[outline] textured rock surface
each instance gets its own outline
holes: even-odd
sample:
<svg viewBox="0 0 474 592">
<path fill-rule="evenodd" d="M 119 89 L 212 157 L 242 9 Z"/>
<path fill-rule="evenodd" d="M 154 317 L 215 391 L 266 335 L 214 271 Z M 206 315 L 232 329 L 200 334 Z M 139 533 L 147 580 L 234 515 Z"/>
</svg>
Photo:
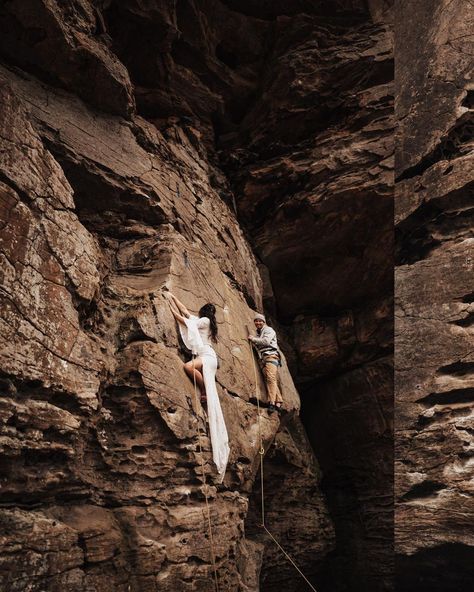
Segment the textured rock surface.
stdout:
<svg viewBox="0 0 474 592">
<path fill-rule="evenodd" d="M 325 572 L 318 583 L 322 590 L 388 590 L 392 588 L 393 558 L 393 517 L 392 500 L 393 444 L 392 429 L 393 385 L 392 347 L 393 205 L 393 66 L 392 42 L 389 27 L 361 15 L 343 18 L 307 14 L 278 20 L 278 37 L 257 100 L 241 124 L 240 134 L 221 138 L 226 167 L 236 188 L 238 210 L 252 237 L 259 258 L 267 268 L 272 288 L 264 292 L 265 303 L 286 333 L 288 355 L 303 401 L 303 419 L 324 475 L 323 485 L 336 529 L 337 548 L 325 565 Z M 248 149 L 243 149 L 243 136 L 248 140 Z"/>
<path fill-rule="evenodd" d="M 299 421 L 289 421 L 276 437 L 273 447 L 264 464 L 264 491 L 267 497 L 271 491 L 271 500 L 266 503 L 265 514 L 267 523 L 272 524 L 272 530 L 279 533 L 279 540 L 285 549 L 292 549 L 301 565 L 306 565 L 305 575 L 313 581 L 319 581 L 318 575 L 321 571 L 321 560 L 327 548 L 327 531 L 321 529 L 324 517 L 314 495 L 314 484 L 319 471 L 305 433 Z M 261 496 L 252 496 L 246 524 L 246 535 L 262 549 L 263 559 L 260 584 L 260 591 L 271 591 L 279 588 L 289 592 L 304 590 L 308 587 L 296 573 L 292 565 L 284 561 L 281 553 L 272 541 L 258 528 L 261 521 Z M 257 488 L 261 487 L 260 475 L 257 479 Z M 309 455 L 301 451 L 310 451 Z M 297 506 L 293 500 L 298 500 Z"/>
<path fill-rule="evenodd" d="M 212 167 L 198 142 L 199 130 L 181 127 L 170 121 L 164 133 L 137 116 L 129 119 L 95 111 L 64 89 L 55 89 L 16 69 L 2 68 L 0 166 L 2 217 L 2 367 L 0 409 L 2 432 L 1 587 L 12 591 L 35 590 L 209 590 L 213 588 L 197 432 L 204 427 L 205 417 L 182 370 L 183 353 L 162 291 L 170 288 L 194 310 L 207 299 L 218 306 L 221 367 L 217 378 L 231 442 L 230 465 L 223 485 L 217 487 L 207 437 L 202 438 L 220 585 L 230 590 L 257 590 L 264 544 L 245 535 L 244 527 L 259 459 L 259 442 L 252 367 L 244 326 L 252 320 L 252 308 L 261 307 L 262 287 L 256 261 L 233 214 L 209 183 Z M 296 506 L 301 496 L 313 518 L 302 525 L 302 538 L 288 542 L 289 550 L 311 571 L 333 545 L 333 529 L 318 483 L 319 476 L 307 441 L 300 435 L 296 446 L 276 416 L 263 411 L 262 431 L 269 458 L 282 448 L 293 478 L 294 495 L 285 495 L 284 504 Z M 282 381 L 293 429 L 300 433 L 298 396 L 285 365 Z M 268 523 L 277 536 L 283 535 L 287 525 L 270 518 Z"/>
<path fill-rule="evenodd" d="M 474 50 L 472 40 L 473 12 L 470 3 L 437 2 L 435 11 L 431 2 L 400 2 L 404 27 L 404 40 L 398 50 L 398 86 L 401 90 L 397 115 L 400 122 L 400 147 L 397 154 L 398 195 L 397 204 L 398 251 L 396 329 L 397 402 L 396 409 L 396 549 L 398 556 L 398 586 L 404 590 L 436 590 L 451 591 L 463 589 L 473 578 L 474 553 L 472 480 L 473 476 L 472 404 L 474 391 L 473 324 L 473 135 L 472 57 Z"/>
<path fill-rule="evenodd" d="M 162 292 L 170 288 L 194 310 L 206 299 L 217 303 L 220 334 L 218 384 L 231 438 L 230 467 L 223 486 L 215 486 L 207 438 L 204 445 L 220 583 L 229 590 L 301 590 L 305 587 L 259 530 L 258 430 L 252 369 L 244 326 L 262 303 L 275 320 L 303 399 L 305 424 L 325 474 L 323 486 L 338 536 L 336 551 L 325 561 L 334 544 L 334 532 L 321 492 L 319 470 L 297 414 L 300 403 L 286 365 L 282 373 L 288 415 L 283 423 L 263 411 L 262 428 L 266 447 L 267 524 L 321 590 L 388 590 L 391 577 L 391 369 L 392 130 L 390 0 L 332 0 L 283 2 L 90 0 L 7 0 L 0 8 L 2 79 L 0 171 L 4 321 L 0 412 L 2 420 L 2 585 L 12 590 L 211 590 L 212 585 L 197 434 L 205 418 L 180 367 L 184 356 Z M 236 219 L 236 212 L 258 256 L 258 264 Z"/>
<path fill-rule="evenodd" d="M 78 93 L 81 97 L 102 109 L 121 115 L 130 114 L 134 109 L 134 100 L 128 71 L 108 47 L 104 20 L 96 5 L 101 3 L 84 0 L 69 0 L 62 2 L 55 0 L 6 0 L 0 9 L 0 26 L 3 32 L 0 43 L 0 52 L 7 57 L 8 61 L 47 80 Z"/>
</svg>

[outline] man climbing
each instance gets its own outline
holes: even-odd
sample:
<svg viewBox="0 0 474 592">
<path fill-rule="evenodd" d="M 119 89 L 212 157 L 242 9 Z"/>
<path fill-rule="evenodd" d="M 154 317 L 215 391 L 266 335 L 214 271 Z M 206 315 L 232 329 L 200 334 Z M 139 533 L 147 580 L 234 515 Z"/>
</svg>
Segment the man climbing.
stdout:
<svg viewBox="0 0 474 592">
<path fill-rule="evenodd" d="M 263 314 L 255 313 L 254 322 L 257 332 L 256 336 L 249 335 L 248 338 L 255 347 L 259 356 L 260 362 L 262 369 L 268 394 L 269 404 L 268 408 L 271 413 L 275 411 L 281 412 L 283 400 L 278 384 L 278 369 L 281 364 L 281 357 L 279 352 L 276 334 L 273 328 L 269 327 Z"/>
</svg>

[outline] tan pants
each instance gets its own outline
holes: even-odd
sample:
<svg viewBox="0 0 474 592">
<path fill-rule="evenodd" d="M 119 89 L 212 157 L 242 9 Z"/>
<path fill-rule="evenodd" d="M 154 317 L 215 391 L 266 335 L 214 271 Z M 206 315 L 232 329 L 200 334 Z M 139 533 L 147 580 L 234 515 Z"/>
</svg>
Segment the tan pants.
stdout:
<svg viewBox="0 0 474 592">
<path fill-rule="evenodd" d="M 274 405 L 277 403 L 282 403 L 283 401 L 281 393 L 278 384 L 278 367 L 275 363 L 270 363 L 270 360 L 278 361 L 278 356 L 267 356 L 263 362 L 263 367 L 262 369 L 268 394 L 269 403 Z"/>
</svg>

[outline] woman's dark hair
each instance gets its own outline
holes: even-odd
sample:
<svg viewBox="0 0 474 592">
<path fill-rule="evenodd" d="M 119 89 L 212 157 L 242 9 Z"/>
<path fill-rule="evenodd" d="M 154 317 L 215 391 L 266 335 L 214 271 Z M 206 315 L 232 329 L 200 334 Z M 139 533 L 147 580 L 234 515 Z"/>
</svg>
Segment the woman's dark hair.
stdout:
<svg viewBox="0 0 474 592">
<path fill-rule="evenodd" d="M 206 303 L 199 311 L 199 318 L 205 317 L 209 318 L 210 322 L 210 327 L 211 337 L 214 342 L 217 342 L 217 338 L 218 330 L 217 323 L 215 315 L 216 313 L 216 309 L 214 305 L 210 303 Z"/>
</svg>

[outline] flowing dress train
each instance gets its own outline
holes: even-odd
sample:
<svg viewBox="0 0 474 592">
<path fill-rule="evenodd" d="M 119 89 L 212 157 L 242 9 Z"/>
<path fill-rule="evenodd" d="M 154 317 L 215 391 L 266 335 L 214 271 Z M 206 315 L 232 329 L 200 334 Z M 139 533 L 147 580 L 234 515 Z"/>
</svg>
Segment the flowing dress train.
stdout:
<svg viewBox="0 0 474 592">
<path fill-rule="evenodd" d="M 213 458 L 219 477 L 219 483 L 224 479 L 229 453 L 228 435 L 215 382 L 215 376 L 217 368 L 217 357 L 215 351 L 209 343 L 210 331 L 210 320 L 206 317 L 199 318 L 192 315 L 185 320 L 186 325 L 178 324 L 184 344 L 193 354 L 200 357 L 202 361 L 202 371 L 207 399 L 207 409 Z"/>
</svg>

